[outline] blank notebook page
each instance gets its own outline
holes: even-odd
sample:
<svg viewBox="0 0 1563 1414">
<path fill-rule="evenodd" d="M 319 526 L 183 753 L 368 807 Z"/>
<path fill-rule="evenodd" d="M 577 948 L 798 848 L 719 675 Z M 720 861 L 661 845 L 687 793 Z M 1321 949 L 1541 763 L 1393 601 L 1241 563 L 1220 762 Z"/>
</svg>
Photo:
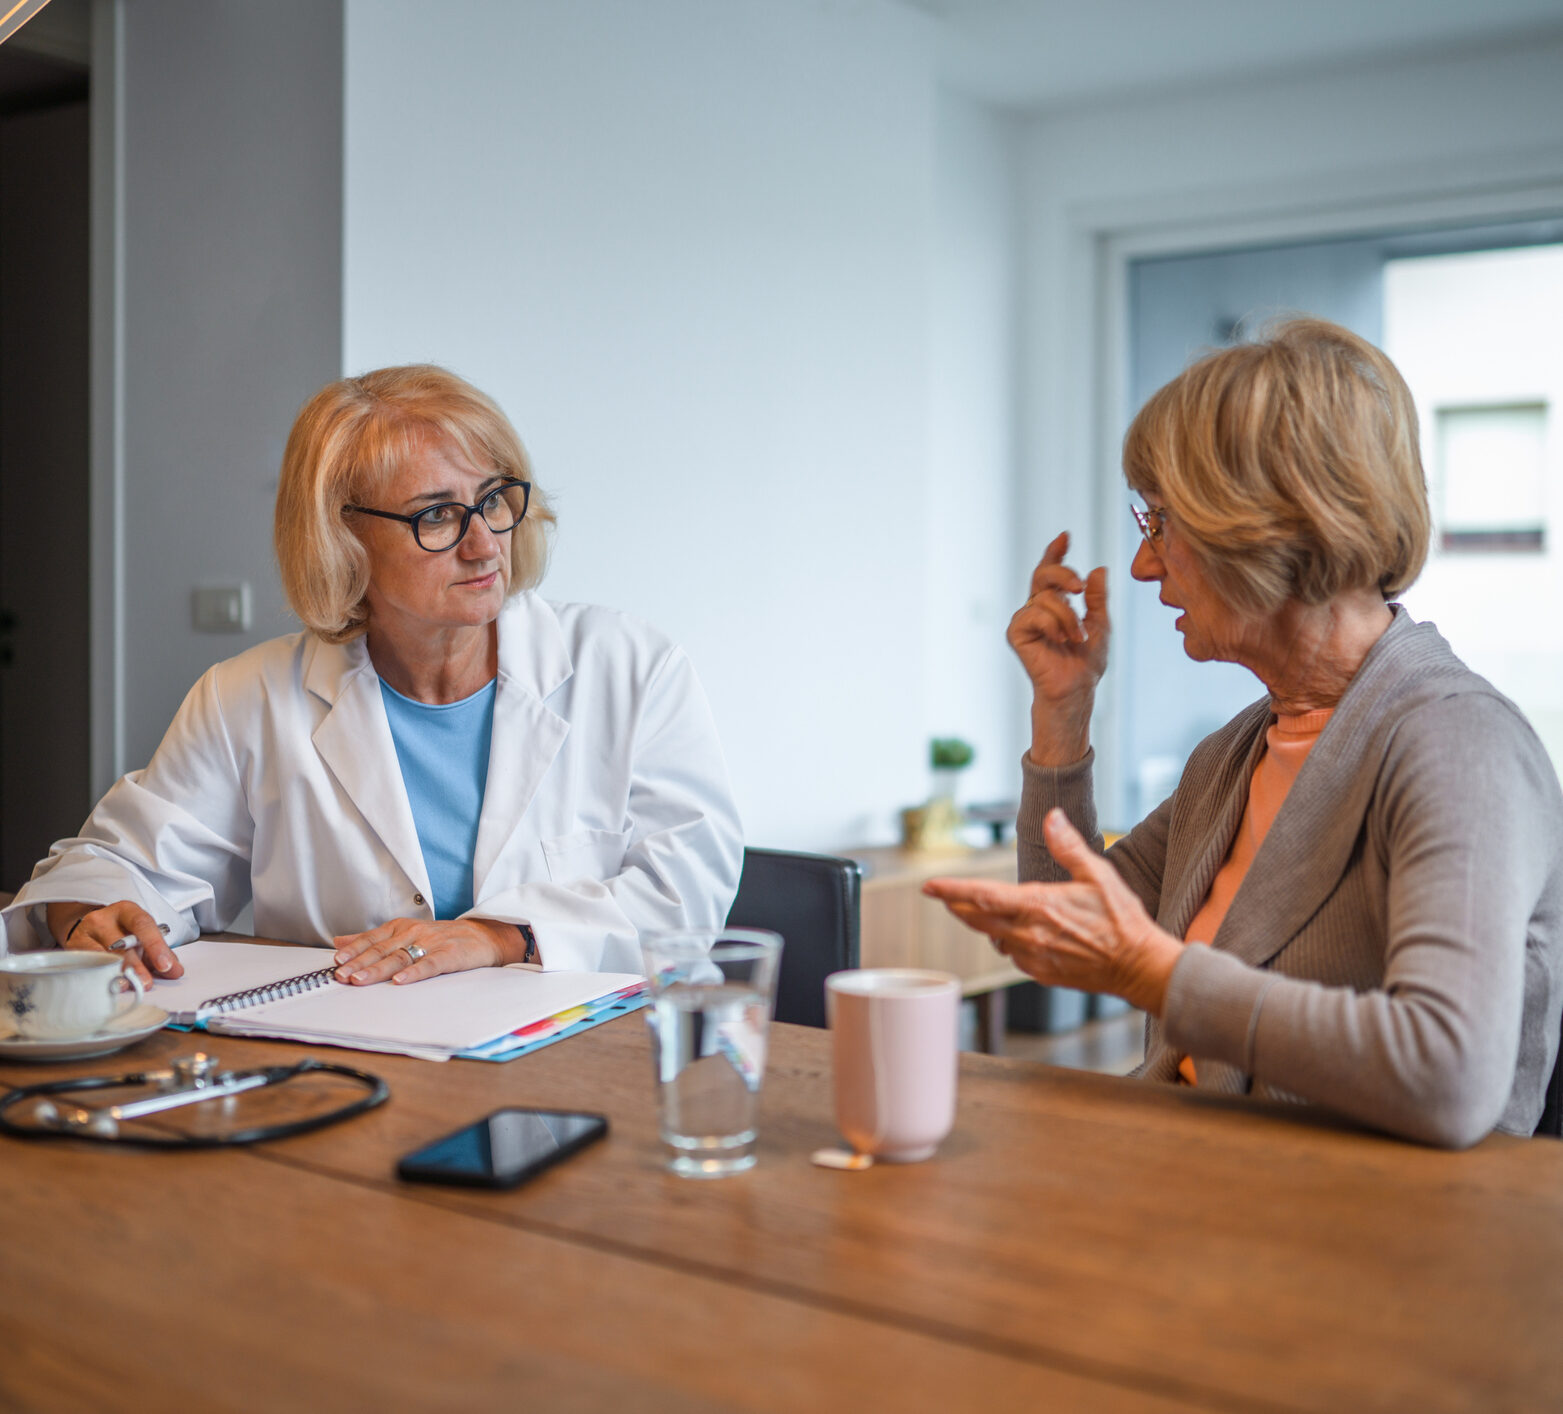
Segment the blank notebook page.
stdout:
<svg viewBox="0 0 1563 1414">
<path fill-rule="evenodd" d="M 210 1020 L 227 1030 L 315 1039 L 396 1043 L 447 1051 L 466 1049 L 645 980 L 634 974 L 543 972 L 519 968 L 485 968 L 443 975 L 407 985 L 384 983 L 358 987 L 332 982 L 316 990 L 226 1013 Z M 178 980 L 157 980 L 148 992 L 148 1001 L 171 1012 L 192 1013 L 211 999 L 333 966 L 331 949 L 197 940 L 177 949 L 187 973 Z"/>
<path fill-rule="evenodd" d="M 382 983 L 359 988 L 336 983 L 316 991 L 226 1014 L 222 1019 L 223 1030 L 261 1034 L 283 1029 L 290 1035 L 398 1043 L 453 1051 L 469 1048 L 643 980 L 633 975 L 572 972 L 545 973 L 509 968 L 485 968 L 442 975 L 405 986 Z"/>
</svg>

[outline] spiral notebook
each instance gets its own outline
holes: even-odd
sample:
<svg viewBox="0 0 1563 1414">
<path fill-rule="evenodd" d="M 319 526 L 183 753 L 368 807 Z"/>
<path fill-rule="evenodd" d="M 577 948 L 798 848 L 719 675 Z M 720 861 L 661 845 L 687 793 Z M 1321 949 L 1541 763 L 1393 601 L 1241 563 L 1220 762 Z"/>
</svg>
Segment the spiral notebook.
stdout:
<svg viewBox="0 0 1563 1414">
<path fill-rule="evenodd" d="M 330 958 L 326 950 L 200 939 L 177 949 L 186 974 L 175 980 L 157 979 L 148 990 L 148 1001 L 169 1012 L 171 1022 L 227 1034 L 269 1037 L 442 1059 L 465 1053 L 518 1055 L 523 1033 L 581 1008 L 607 1012 L 606 1004 L 630 999 L 645 980 L 634 974 L 538 971 L 530 968 L 490 968 L 447 974 L 408 985 L 347 986 L 334 980 L 332 965 L 309 967 L 311 961 Z M 545 1039 L 560 1039 L 555 1028 Z"/>
</svg>

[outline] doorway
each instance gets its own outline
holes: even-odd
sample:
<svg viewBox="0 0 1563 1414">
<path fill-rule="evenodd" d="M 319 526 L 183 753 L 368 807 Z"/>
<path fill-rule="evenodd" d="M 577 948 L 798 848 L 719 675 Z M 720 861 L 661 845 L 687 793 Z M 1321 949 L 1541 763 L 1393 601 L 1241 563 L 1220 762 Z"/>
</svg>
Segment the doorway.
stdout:
<svg viewBox="0 0 1563 1414">
<path fill-rule="evenodd" d="M 17 889 L 54 839 L 75 834 L 90 808 L 89 567 L 90 370 L 88 69 L 85 63 L 27 50 L 13 42 L 0 49 L 0 891 Z"/>
</svg>

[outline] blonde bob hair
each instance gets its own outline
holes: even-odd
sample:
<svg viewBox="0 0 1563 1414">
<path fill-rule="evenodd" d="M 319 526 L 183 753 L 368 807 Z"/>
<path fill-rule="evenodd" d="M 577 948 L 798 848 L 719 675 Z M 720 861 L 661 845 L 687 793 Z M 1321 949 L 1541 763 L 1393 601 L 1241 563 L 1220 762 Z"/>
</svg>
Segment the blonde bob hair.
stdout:
<svg viewBox="0 0 1563 1414">
<path fill-rule="evenodd" d="M 342 513 L 347 504 L 373 504 L 407 456 L 431 443 L 447 445 L 470 465 L 502 477 L 533 481 L 529 459 L 514 428 L 494 401 L 450 371 L 430 364 L 388 367 L 329 384 L 307 402 L 296 418 L 284 452 L 275 514 L 274 541 L 284 591 L 298 619 L 327 642 L 343 643 L 366 631 L 369 564 L 368 553 Z M 554 515 L 544 494 L 533 482 L 527 516 L 510 534 L 510 593 L 537 585 L 545 570 Z"/>
<path fill-rule="evenodd" d="M 1425 563 L 1430 537 L 1430 515 L 1413 399 L 1399 372 L 1382 352 L 1342 327 L 1318 319 L 1290 318 L 1271 325 L 1257 338 L 1202 357 L 1148 399 L 1124 439 L 1123 466 L 1130 487 L 1163 503 L 1219 594 L 1241 611 L 1268 615 L 1292 597 L 1311 606 L 1350 590 L 1375 588 L 1388 599 L 1409 587 Z"/>
</svg>

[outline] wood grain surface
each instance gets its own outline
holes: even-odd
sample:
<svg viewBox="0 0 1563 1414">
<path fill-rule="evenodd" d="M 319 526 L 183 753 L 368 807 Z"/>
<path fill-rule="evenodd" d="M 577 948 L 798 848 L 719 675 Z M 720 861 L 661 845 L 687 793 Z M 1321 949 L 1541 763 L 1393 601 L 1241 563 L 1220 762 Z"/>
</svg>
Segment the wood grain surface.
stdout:
<svg viewBox="0 0 1563 1414">
<path fill-rule="evenodd" d="M 956 1409 L 978 1388 L 1003 1408 L 1090 1407 L 1126 1411 L 1186 1411 L 1174 1400 L 1108 1387 L 989 1351 L 462 1215 L 384 1191 L 223 1151 L 174 1156 L 38 1143 L 0 1168 L 6 1279 L 0 1283 L 0 1401 L 6 1409 L 403 1410 L 494 1409 L 700 1411 L 935 1405 Z"/>
<path fill-rule="evenodd" d="M 173 1155 L 3 1140 L 0 1197 L 7 1281 L 0 1282 L 0 1331 L 35 1354 L 0 1363 L 0 1387 L 20 1408 L 61 1402 L 133 1408 L 123 1391 L 161 1388 L 223 1408 L 264 1408 L 318 1385 L 330 1407 L 422 1407 L 440 1400 L 482 1408 L 524 1388 L 546 1393 L 541 1408 L 836 1408 L 867 1401 L 893 1408 L 1563 1409 L 1563 1144 L 1493 1136 L 1463 1155 L 1427 1150 L 1293 1110 L 992 1058 L 963 1056 L 958 1126 L 933 1162 L 850 1174 L 812 1167 L 809 1152 L 832 1141 L 828 1033 L 775 1027 L 761 1113 L 760 1163 L 752 1173 L 711 1183 L 676 1179 L 662 1169 L 645 1024 L 634 1015 L 505 1066 L 314 1051 L 385 1075 L 394 1094 L 386 1107 L 333 1129 L 237 1153 Z M 506 1104 L 597 1110 L 610 1116 L 610 1137 L 522 1189 L 502 1194 L 397 1183 L 399 1155 Z M 71 1067 L 0 1067 L 0 1082 L 133 1068 L 204 1044 L 228 1065 L 275 1064 L 306 1047 L 164 1032 L 117 1058 Z M 123 1329 L 163 1331 L 171 1310 L 214 1355 L 192 1375 Z M 248 1370 L 272 1341 L 297 1347 L 249 1393 L 213 1384 L 224 1362 Z M 142 1309 L 115 1337 L 98 1325 L 126 1301 Z M 85 1330 L 55 1317 L 71 1310 L 91 1315 Z"/>
<path fill-rule="evenodd" d="M 392 1083 L 392 1103 L 347 1125 L 239 1154 L 186 1156 L 98 1153 L 77 1145 L 6 1145 L 6 1185 L 99 1194 L 88 1171 L 107 1177 L 94 1225 L 104 1235 L 151 1200 L 178 1209 L 163 1238 L 177 1248 L 184 1231 L 229 1274 L 275 1262 L 257 1282 L 337 1283 L 356 1291 L 363 1323 L 380 1302 L 397 1352 L 429 1292 L 503 1291 L 504 1252 L 539 1277 L 535 1297 L 622 1332 L 663 1330 L 664 1303 L 749 1322 L 734 1340 L 759 1365 L 791 1358 L 759 1332 L 807 1318 L 816 1358 L 890 1381 L 913 1346 L 930 1373 L 912 1380 L 904 1407 L 945 1407 L 937 1372 L 976 1380 L 1002 1408 L 1032 1380 L 1072 1382 L 1090 1408 L 1147 1398 L 1226 1409 L 1547 1409 L 1563 1407 L 1563 1357 L 1554 1330 L 1563 1301 L 1563 1144 L 1493 1137 L 1464 1155 L 1427 1150 L 1280 1109 L 1014 1062 L 964 1057 L 958 1127 L 932 1163 L 847 1174 L 812 1167 L 809 1152 L 831 1141 L 828 1034 L 776 1027 L 763 1101 L 760 1165 L 748 1175 L 700 1184 L 667 1175 L 656 1136 L 649 1049 L 640 1017 L 628 1017 L 509 1065 L 357 1057 Z M 400 1154 L 505 1104 L 600 1110 L 610 1117 L 610 1138 L 519 1191 L 495 1193 L 398 1184 L 392 1173 Z M 671 1361 L 658 1388 L 755 1408 L 787 1407 L 723 1383 L 682 1383 Z M 303 1047 L 209 1037 L 226 1064 L 273 1063 Z M 250 1238 L 295 1203 L 310 1240 L 278 1251 Z M 164 1033 L 126 1055 L 126 1064 L 191 1048 L 191 1038 Z M 22 1223 L 10 1198 L 4 1225 L 46 1253 L 44 1212 Z M 546 1342 L 509 1352 L 544 1364 L 569 1347 L 552 1325 Z M 848 1389 L 828 1374 L 805 1403 L 844 1406 Z M 422 1270 L 410 1296 L 385 1266 L 398 1254 Z M 438 1236 L 397 1238 L 377 1257 L 377 1226 Z M 239 1300 L 180 1269 L 206 1302 Z M 553 1267 L 599 1274 L 565 1290 Z M 651 1380 L 645 1368 L 607 1361 L 627 1381 Z"/>
</svg>

